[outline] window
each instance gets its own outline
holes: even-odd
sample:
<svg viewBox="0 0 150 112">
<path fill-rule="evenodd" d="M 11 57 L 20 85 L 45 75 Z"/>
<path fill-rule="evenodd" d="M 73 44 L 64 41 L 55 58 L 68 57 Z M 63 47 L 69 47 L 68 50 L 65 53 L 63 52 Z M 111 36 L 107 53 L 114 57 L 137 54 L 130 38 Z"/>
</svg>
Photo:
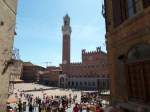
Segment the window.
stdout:
<svg viewBox="0 0 150 112">
<path fill-rule="evenodd" d="M 93 86 L 95 86 L 95 82 L 93 82 Z"/>
<path fill-rule="evenodd" d="M 80 86 L 82 86 L 82 82 L 80 82 Z"/>
<path fill-rule="evenodd" d="M 84 82 L 85 85 L 87 85 L 87 82 Z"/>
<path fill-rule="evenodd" d="M 121 24 L 127 19 L 130 17 L 131 17 L 136 13 L 135 0 L 113 0 L 112 6 L 113 10 L 113 19 L 114 27 L 116 27 Z"/>
<path fill-rule="evenodd" d="M 70 86 L 70 82 L 68 82 L 68 86 Z"/>
<path fill-rule="evenodd" d="M 76 86 L 78 86 L 78 82 L 76 82 Z"/>
<path fill-rule="evenodd" d="M 143 7 L 146 8 L 149 6 L 150 6 L 150 0 L 143 0 Z"/>
<path fill-rule="evenodd" d="M 134 0 L 127 0 L 127 5 L 128 3 L 127 7 L 128 11 L 128 17 L 132 17 L 135 13 L 135 4 Z"/>
<path fill-rule="evenodd" d="M 74 82 L 72 82 L 72 86 L 74 86 Z"/>
<path fill-rule="evenodd" d="M 66 24 L 68 23 L 66 19 L 64 22 L 64 25 L 68 25 Z"/>
<path fill-rule="evenodd" d="M 102 85 L 104 86 L 102 86 L 104 90 L 105 88 L 105 81 L 103 81 Z"/>
<path fill-rule="evenodd" d="M 121 9 L 121 0 L 112 0 L 113 16 L 113 21 L 114 27 L 115 27 L 121 24 L 122 22 Z"/>
</svg>

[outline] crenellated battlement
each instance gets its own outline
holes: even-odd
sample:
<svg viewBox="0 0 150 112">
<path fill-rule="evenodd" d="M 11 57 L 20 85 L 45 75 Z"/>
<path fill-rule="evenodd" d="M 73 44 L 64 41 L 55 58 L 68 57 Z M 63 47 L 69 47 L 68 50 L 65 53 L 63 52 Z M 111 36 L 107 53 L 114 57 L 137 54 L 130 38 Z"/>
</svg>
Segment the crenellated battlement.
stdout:
<svg viewBox="0 0 150 112">
<path fill-rule="evenodd" d="M 82 65 L 82 63 L 80 62 L 71 62 L 73 63 L 69 63 L 74 66 Z"/>
<path fill-rule="evenodd" d="M 86 49 L 83 49 L 82 51 L 82 55 L 91 55 L 96 54 L 101 52 L 101 47 L 97 47 L 95 51 L 86 51 Z"/>
</svg>

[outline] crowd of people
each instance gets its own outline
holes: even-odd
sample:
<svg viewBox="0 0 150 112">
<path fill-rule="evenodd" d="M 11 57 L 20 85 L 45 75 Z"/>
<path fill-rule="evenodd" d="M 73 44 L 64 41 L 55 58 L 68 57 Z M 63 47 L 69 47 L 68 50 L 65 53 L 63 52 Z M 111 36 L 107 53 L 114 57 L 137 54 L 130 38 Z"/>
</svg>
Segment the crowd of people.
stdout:
<svg viewBox="0 0 150 112">
<path fill-rule="evenodd" d="M 69 96 L 49 96 L 45 93 L 44 92 L 42 98 L 36 96 L 36 97 L 32 94 L 28 94 L 24 92 L 18 93 L 20 94 L 15 93 L 15 95 L 18 100 L 17 104 L 13 109 L 8 103 L 7 109 L 8 107 L 8 112 L 67 112 L 68 109 L 72 111 L 69 112 L 83 112 L 85 109 L 88 112 L 88 111 L 93 110 L 91 105 L 96 106 L 94 108 L 95 111 L 92 112 L 101 112 L 104 110 L 100 107 L 102 106 L 100 103 L 96 102 L 94 102 L 91 104 L 91 101 L 97 101 L 94 99 L 99 98 L 94 95 L 85 94 L 81 95 L 81 102 L 76 103 L 77 95 L 72 96 L 70 93 Z"/>
<path fill-rule="evenodd" d="M 27 112 L 25 111 L 34 112 L 43 112 L 41 111 L 49 112 L 53 111 L 56 112 L 58 111 L 63 112 L 68 108 L 69 108 L 74 101 L 75 103 L 75 98 L 78 96 L 74 96 L 73 99 L 70 94 L 69 97 L 65 96 L 49 96 L 43 93 L 43 97 L 42 98 L 38 97 L 35 97 L 31 94 L 20 93 L 18 96 L 17 93 L 15 94 L 17 99 L 19 100 L 16 107 L 12 109 L 8 103 L 8 110 L 12 110 L 18 112 L 16 111 L 23 112 Z"/>
<path fill-rule="evenodd" d="M 15 93 L 15 97 L 18 99 L 16 103 L 12 103 L 15 105 L 13 105 L 10 103 L 8 103 L 7 108 L 7 112 L 125 112 L 125 110 L 119 106 L 119 105 L 115 107 L 113 106 L 109 106 L 109 105 L 104 108 L 104 107 L 102 104 L 102 102 L 100 96 L 96 93 L 88 93 L 90 92 L 85 93 L 81 93 L 81 97 L 80 102 L 77 102 L 77 98 L 80 96 L 69 94 L 69 96 L 50 96 L 45 93 L 42 90 L 43 96 L 34 96 L 33 94 L 29 94 L 26 92 L 19 92 Z M 142 112 L 140 107 L 137 112 Z"/>
</svg>

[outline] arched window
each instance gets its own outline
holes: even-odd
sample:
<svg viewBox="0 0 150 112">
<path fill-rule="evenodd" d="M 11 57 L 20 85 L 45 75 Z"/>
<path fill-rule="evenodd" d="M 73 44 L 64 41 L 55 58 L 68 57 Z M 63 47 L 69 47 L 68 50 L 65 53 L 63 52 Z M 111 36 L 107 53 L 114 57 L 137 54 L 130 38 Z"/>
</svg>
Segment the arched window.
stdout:
<svg viewBox="0 0 150 112">
<path fill-rule="evenodd" d="M 127 72 L 129 93 L 129 97 L 132 99 L 147 101 L 150 101 L 150 80 L 149 82 L 150 76 L 150 45 L 146 44 L 139 44 L 134 47 L 128 52 L 127 61 Z"/>
<path fill-rule="evenodd" d="M 128 53 L 128 59 L 129 61 L 133 61 L 145 59 L 150 59 L 150 45 L 144 44 L 139 44 L 141 45 L 137 45 L 131 49 Z"/>
</svg>

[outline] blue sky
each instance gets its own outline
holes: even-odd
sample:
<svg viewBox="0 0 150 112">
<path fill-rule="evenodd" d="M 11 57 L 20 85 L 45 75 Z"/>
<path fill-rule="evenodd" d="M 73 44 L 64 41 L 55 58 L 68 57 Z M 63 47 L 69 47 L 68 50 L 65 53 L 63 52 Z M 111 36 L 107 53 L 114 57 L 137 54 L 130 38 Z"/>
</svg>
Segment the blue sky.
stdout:
<svg viewBox="0 0 150 112">
<path fill-rule="evenodd" d="M 45 62 L 51 62 L 51 65 L 56 65 L 56 66 L 60 64 L 62 59 L 62 36 L 61 27 L 63 24 L 63 16 L 67 13 L 68 13 L 71 19 L 72 34 L 71 35 L 71 61 L 74 62 L 80 62 L 81 60 L 81 51 L 82 49 L 86 49 L 88 51 L 95 50 L 97 46 L 101 46 L 104 51 L 106 46 L 102 43 L 105 43 L 105 23 L 101 13 L 102 0 L 19 0 L 18 3 L 17 21 L 16 28 L 17 35 L 15 38 L 14 47 L 19 48 L 20 52 L 21 59 L 25 61 L 30 61 L 36 64 L 40 65 L 45 66 Z"/>
</svg>

